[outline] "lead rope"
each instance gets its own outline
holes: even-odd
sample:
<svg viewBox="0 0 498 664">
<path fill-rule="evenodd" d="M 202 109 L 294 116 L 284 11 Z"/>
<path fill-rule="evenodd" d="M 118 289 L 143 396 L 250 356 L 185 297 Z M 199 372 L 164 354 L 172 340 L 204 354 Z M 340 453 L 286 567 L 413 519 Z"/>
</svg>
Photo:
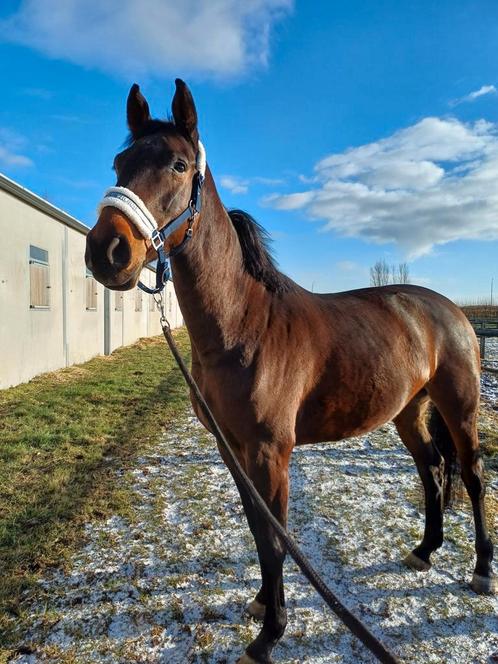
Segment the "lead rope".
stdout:
<svg viewBox="0 0 498 664">
<path fill-rule="evenodd" d="M 304 575 L 330 608 L 356 637 L 371 651 L 380 662 L 387 664 L 399 664 L 399 660 L 379 641 L 357 617 L 347 609 L 325 583 L 303 554 L 294 539 L 273 515 L 238 461 L 227 440 L 217 423 L 209 407 L 178 350 L 171 333 L 171 329 L 165 314 L 162 293 L 156 293 L 154 298 L 160 314 L 160 321 L 164 337 L 182 373 L 187 384 L 191 389 L 217 440 L 228 455 L 233 465 L 233 472 L 239 482 L 250 495 L 258 511 L 272 526 L 285 545 L 289 553 L 301 570 Z"/>
</svg>

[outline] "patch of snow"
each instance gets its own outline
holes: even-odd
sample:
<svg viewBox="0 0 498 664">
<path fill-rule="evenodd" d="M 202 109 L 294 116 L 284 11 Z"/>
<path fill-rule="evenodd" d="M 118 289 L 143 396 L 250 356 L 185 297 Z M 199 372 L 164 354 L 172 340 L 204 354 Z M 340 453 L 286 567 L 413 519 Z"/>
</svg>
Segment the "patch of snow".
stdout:
<svg viewBox="0 0 498 664">
<path fill-rule="evenodd" d="M 496 410 L 498 410 L 498 374 L 483 372 L 481 375 L 481 393 L 483 402 L 487 403 Z M 483 365 L 498 369 L 498 338 L 490 337 L 492 338 L 486 338 L 485 347 L 485 357 L 482 363 Z"/>
<path fill-rule="evenodd" d="M 14 657 L 15 664 L 36 664 L 72 655 L 74 661 L 108 664 L 119 662 L 165 663 L 234 663 L 259 630 L 259 625 L 244 614 L 243 607 L 258 591 L 260 579 L 257 557 L 233 481 L 219 456 L 215 444 L 191 415 L 162 437 L 151 453 L 139 457 L 133 470 L 120 479 L 131 484 L 135 497 L 135 518 L 130 521 L 117 517 L 86 525 L 86 543 L 73 559 L 69 570 L 53 569 L 39 582 L 45 597 L 30 606 L 29 630 L 19 637 L 19 645 L 29 645 L 34 652 Z M 327 445 L 297 448 L 292 458 L 289 527 L 311 561 L 334 591 L 402 661 L 413 663 L 484 664 L 498 649 L 498 598 L 474 595 L 468 585 L 474 562 L 472 517 L 465 505 L 445 514 L 447 542 L 434 557 L 434 567 L 425 574 L 406 569 L 399 560 L 419 541 L 423 530 L 423 515 L 415 466 L 390 424 L 372 434 Z M 276 661 L 289 664 L 372 663 L 373 657 L 340 623 L 306 581 L 290 559 L 284 567 L 289 623 L 275 654 Z M 491 474 L 491 487 L 498 489 L 498 473 Z"/>
</svg>

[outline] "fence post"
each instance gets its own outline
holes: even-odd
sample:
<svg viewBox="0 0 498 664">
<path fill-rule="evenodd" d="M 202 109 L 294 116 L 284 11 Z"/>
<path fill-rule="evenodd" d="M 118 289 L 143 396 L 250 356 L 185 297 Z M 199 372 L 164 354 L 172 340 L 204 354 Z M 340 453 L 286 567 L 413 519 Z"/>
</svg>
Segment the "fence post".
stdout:
<svg viewBox="0 0 498 664">
<path fill-rule="evenodd" d="M 481 359 L 484 359 L 485 357 L 485 342 L 486 338 L 485 336 L 481 336 L 479 337 L 480 345 L 480 355 Z"/>
<path fill-rule="evenodd" d="M 110 306 L 111 295 L 109 289 L 104 287 L 104 355 L 110 355 L 111 351 L 110 328 L 111 325 L 110 312 L 111 307 Z"/>
</svg>

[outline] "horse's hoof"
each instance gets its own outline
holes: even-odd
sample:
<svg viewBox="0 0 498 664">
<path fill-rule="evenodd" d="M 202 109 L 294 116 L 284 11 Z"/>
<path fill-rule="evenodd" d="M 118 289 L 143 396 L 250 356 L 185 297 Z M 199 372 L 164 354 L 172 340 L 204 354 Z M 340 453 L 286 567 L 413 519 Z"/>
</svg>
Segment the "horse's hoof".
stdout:
<svg viewBox="0 0 498 664">
<path fill-rule="evenodd" d="M 419 571 L 427 571 L 431 568 L 431 564 L 425 561 L 412 552 L 411 552 L 404 558 L 403 563 L 412 569 Z"/>
<path fill-rule="evenodd" d="M 246 610 L 249 615 L 257 620 L 262 621 L 265 615 L 266 609 L 265 605 L 261 603 L 256 599 L 254 599 L 246 606 Z"/>
<path fill-rule="evenodd" d="M 497 579 L 495 576 L 487 577 L 479 575 L 474 572 L 471 584 L 471 588 L 478 594 L 498 594 L 498 589 Z"/>
<path fill-rule="evenodd" d="M 236 664 L 258 664 L 258 662 L 251 657 L 246 653 L 245 653 L 237 660 Z"/>
</svg>

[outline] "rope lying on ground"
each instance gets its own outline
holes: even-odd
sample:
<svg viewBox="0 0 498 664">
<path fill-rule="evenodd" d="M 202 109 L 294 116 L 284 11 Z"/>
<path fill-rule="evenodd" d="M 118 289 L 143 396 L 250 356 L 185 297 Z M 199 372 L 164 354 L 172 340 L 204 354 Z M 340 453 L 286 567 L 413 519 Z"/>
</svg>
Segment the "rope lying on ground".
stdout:
<svg viewBox="0 0 498 664">
<path fill-rule="evenodd" d="M 289 553 L 309 581 L 331 609 L 354 635 L 372 652 L 379 661 L 385 664 L 399 664 L 399 660 L 377 639 L 359 619 L 346 608 L 325 583 L 306 558 L 293 538 L 274 516 L 239 463 L 223 433 L 220 429 L 212 413 L 177 348 L 160 303 L 156 300 L 162 312 L 161 319 L 162 330 L 167 343 L 188 385 L 191 389 L 218 442 L 221 444 L 233 463 L 233 471 L 240 483 L 250 495 L 257 510 L 272 526 L 285 545 Z"/>
</svg>

